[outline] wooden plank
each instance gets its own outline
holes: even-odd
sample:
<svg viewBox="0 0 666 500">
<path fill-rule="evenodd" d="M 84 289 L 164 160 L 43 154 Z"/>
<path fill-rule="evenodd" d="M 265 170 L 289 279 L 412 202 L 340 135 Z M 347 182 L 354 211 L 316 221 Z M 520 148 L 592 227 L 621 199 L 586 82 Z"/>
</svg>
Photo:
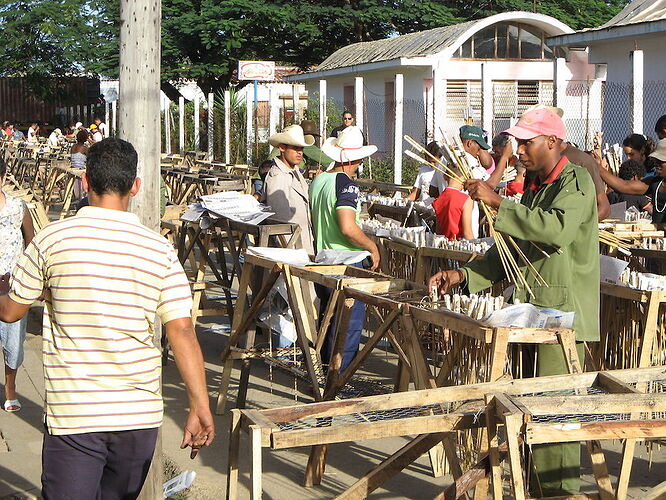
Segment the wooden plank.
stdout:
<svg viewBox="0 0 666 500">
<path fill-rule="evenodd" d="M 272 449 L 279 449 L 300 446 L 308 446 L 387 437 L 435 433 L 436 432 L 450 432 L 459 430 L 476 428 L 485 425 L 485 418 L 471 413 L 458 413 L 454 412 L 446 415 L 432 415 L 383 421 L 343 425 L 331 427 L 320 427 L 309 429 L 274 432 L 272 436 Z"/>
<path fill-rule="evenodd" d="M 535 423 L 527 423 L 525 432 L 526 440 L 530 445 L 537 444 L 612 439 L 642 438 L 647 439 L 666 437 L 666 420 L 639 420 L 637 421 L 621 421 L 586 423 L 553 424 Z"/>
<path fill-rule="evenodd" d="M 246 419 L 248 423 L 243 425 L 248 427 L 253 426 L 260 428 L 262 436 L 262 447 L 270 447 L 270 436 L 273 431 L 279 431 L 279 426 L 278 426 L 263 415 L 257 410 L 241 409 L 245 421 Z M 239 410 L 231 410 L 235 412 Z"/>
<path fill-rule="evenodd" d="M 666 411 L 666 393 L 648 394 L 642 394 L 628 393 L 630 394 L 561 396 L 552 396 L 516 397 L 515 399 L 525 406 L 533 415 L 568 415 L 617 414 L 637 412 L 661 412 Z"/>
<path fill-rule="evenodd" d="M 240 443 L 241 421 L 242 415 L 240 410 L 233 409 L 230 426 L 228 459 L 227 472 L 227 487 L 226 500 L 236 500 L 238 492 L 238 465 L 240 450 Z"/>
</svg>

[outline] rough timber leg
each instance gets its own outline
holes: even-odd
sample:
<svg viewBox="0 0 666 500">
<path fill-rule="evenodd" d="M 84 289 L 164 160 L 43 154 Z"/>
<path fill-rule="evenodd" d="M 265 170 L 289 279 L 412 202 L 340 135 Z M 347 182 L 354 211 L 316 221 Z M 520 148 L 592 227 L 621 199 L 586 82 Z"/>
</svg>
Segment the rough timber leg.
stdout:
<svg viewBox="0 0 666 500">
<path fill-rule="evenodd" d="M 228 463 L 227 476 L 227 500 L 236 500 L 238 492 L 238 467 L 240 447 L 241 421 L 241 411 L 237 409 L 233 409 L 232 411 L 229 441 Z"/>
<path fill-rule="evenodd" d="M 502 469 L 499 451 L 498 429 L 497 416 L 497 408 L 494 400 L 489 400 L 490 398 L 486 396 L 486 422 L 488 433 L 488 456 L 490 464 L 493 496 L 494 500 L 502 499 L 503 492 L 502 483 Z"/>
<path fill-rule="evenodd" d="M 333 290 L 328 303 L 317 335 L 316 344 L 316 350 L 319 354 L 325 340 L 328 329 L 334 315 L 338 302 L 341 291 L 337 289 Z"/>
<path fill-rule="evenodd" d="M 249 382 L 250 371 L 251 371 L 252 358 L 249 357 L 242 360 L 241 365 L 241 369 L 239 381 L 239 386 L 236 404 L 237 408 L 244 408 L 246 401 Z M 253 328 L 247 331 L 245 350 L 249 350 L 253 348 L 255 343 L 256 330 Z"/>
<path fill-rule="evenodd" d="M 262 497 L 262 454 L 261 439 L 262 435 L 260 426 L 250 425 L 250 439 L 252 458 L 252 479 L 251 496 L 252 500 L 260 500 Z"/>
<path fill-rule="evenodd" d="M 491 348 L 490 368 L 487 382 L 491 382 L 497 380 L 502 376 L 506 359 L 508 355 L 508 348 L 509 344 L 508 333 L 501 329 L 495 329 Z M 488 478 L 485 477 L 476 484 L 474 495 L 474 500 L 486 500 L 488 493 Z M 485 432 L 482 428 L 480 431 L 480 444 L 479 456 L 488 453 L 487 440 Z"/>
</svg>

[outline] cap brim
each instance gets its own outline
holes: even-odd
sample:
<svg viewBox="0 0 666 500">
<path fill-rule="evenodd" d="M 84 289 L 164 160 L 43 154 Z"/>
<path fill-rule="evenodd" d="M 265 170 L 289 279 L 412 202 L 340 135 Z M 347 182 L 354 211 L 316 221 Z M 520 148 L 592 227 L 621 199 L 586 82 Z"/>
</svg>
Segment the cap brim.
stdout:
<svg viewBox="0 0 666 500">
<path fill-rule="evenodd" d="M 477 143 L 485 150 L 490 150 L 491 148 L 491 147 L 485 140 L 481 139 L 476 139 Z"/>
<path fill-rule="evenodd" d="M 666 162 L 666 151 L 656 151 L 649 155 L 649 156 L 654 158 L 662 162 Z"/>
<path fill-rule="evenodd" d="M 541 135 L 541 134 L 525 128 L 516 125 L 506 130 L 501 133 L 503 135 L 509 135 L 521 140 L 529 140 Z"/>
</svg>

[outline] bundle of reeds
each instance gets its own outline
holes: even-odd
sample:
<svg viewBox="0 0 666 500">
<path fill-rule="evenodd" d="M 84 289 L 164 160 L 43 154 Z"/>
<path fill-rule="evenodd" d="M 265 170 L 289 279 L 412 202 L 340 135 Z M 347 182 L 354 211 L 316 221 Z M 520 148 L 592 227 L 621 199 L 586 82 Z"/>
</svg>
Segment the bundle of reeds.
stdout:
<svg viewBox="0 0 666 500">
<path fill-rule="evenodd" d="M 514 256 L 513 250 L 539 285 L 549 286 L 529 260 L 523 251 L 511 236 L 503 234 L 495 230 L 494 225 L 496 213 L 483 202 L 479 202 L 480 207 L 490 223 L 490 234 L 494 239 L 503 268 L 508 279 L 518 288 L 525 289 L 529 294 L 534 295 Z M 451 167 L 430 153 L 420 144 L 409 136 L 405 134 L 404 139 L 420 153 L 425 155 L 425 159 L 409 149 L 405 151 L 406 155 L 418 161 L 431 164 L 437 170 L 449 177 L 462 183 L 474 177 L 472 173 L 473 168 L 469 163 L 467 155 L 459 141 L 449 139 L 446 135 L 442 149 Z M 540 249 L 544 256 L 548 257 L 547 253 Z"/>
<path fill-rule="evenodd" d="M 607 245 L 612 248 L 617 248 L 618 251 L 627 255 L 631 255 L 630 249 L 630 242 L 617 236 L 609 231 L 605 229 L 599 229 L 599 242 Z"/>
</svg>

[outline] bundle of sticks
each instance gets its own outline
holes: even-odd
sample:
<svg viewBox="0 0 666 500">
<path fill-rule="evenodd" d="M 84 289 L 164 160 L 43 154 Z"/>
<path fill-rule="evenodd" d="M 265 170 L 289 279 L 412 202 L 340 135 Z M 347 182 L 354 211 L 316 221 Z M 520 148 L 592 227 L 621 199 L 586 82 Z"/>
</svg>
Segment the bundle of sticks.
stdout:
<svg viewBox="0 0 666 500">
<path fill-rule="evenodd" d="M 629 251 L 630 245 L 626 240 L 620 238 L 606 229 L 599 229 L 599 242 L 607 245 L 612 248 L 617 248 L 618 251 L 627 255 L 631 255 L 631 252 Z"/>
<path fill-rule="evenodd" d="M 542 286 L 548 286 L 548 284 L 539 273 L 516 242 L 513 237 L 501 233 L 495 230 L 494 226 L 496 214 L 494 210 L 489 207 L 483 202 L 478 203 L 490 224 L 490 234 L 494 239 L 502 265 L 508 280 L 518 288 L 526 290 L 531 296 L 533 293 L 514 256 L 512 249 L 538 284 Z M 473 178 L 473 167 L 469 162 L 467 154 L 459 140 L 451 139 L 445 135 L 442 149 L 447 160 L 448 164 L 433 155 L 424 147 L 408 135 L 403 138 L 420 153 L 426 155 L 425 159 L 409 149 L 404 151 L 407 156 L 422 163 L 428 163 L 448 177 L 462 183 Z M 532 243 L 545 257 L 549 257 L 548 253 L 539 248 L 536 244 Z"/>
</svg>

